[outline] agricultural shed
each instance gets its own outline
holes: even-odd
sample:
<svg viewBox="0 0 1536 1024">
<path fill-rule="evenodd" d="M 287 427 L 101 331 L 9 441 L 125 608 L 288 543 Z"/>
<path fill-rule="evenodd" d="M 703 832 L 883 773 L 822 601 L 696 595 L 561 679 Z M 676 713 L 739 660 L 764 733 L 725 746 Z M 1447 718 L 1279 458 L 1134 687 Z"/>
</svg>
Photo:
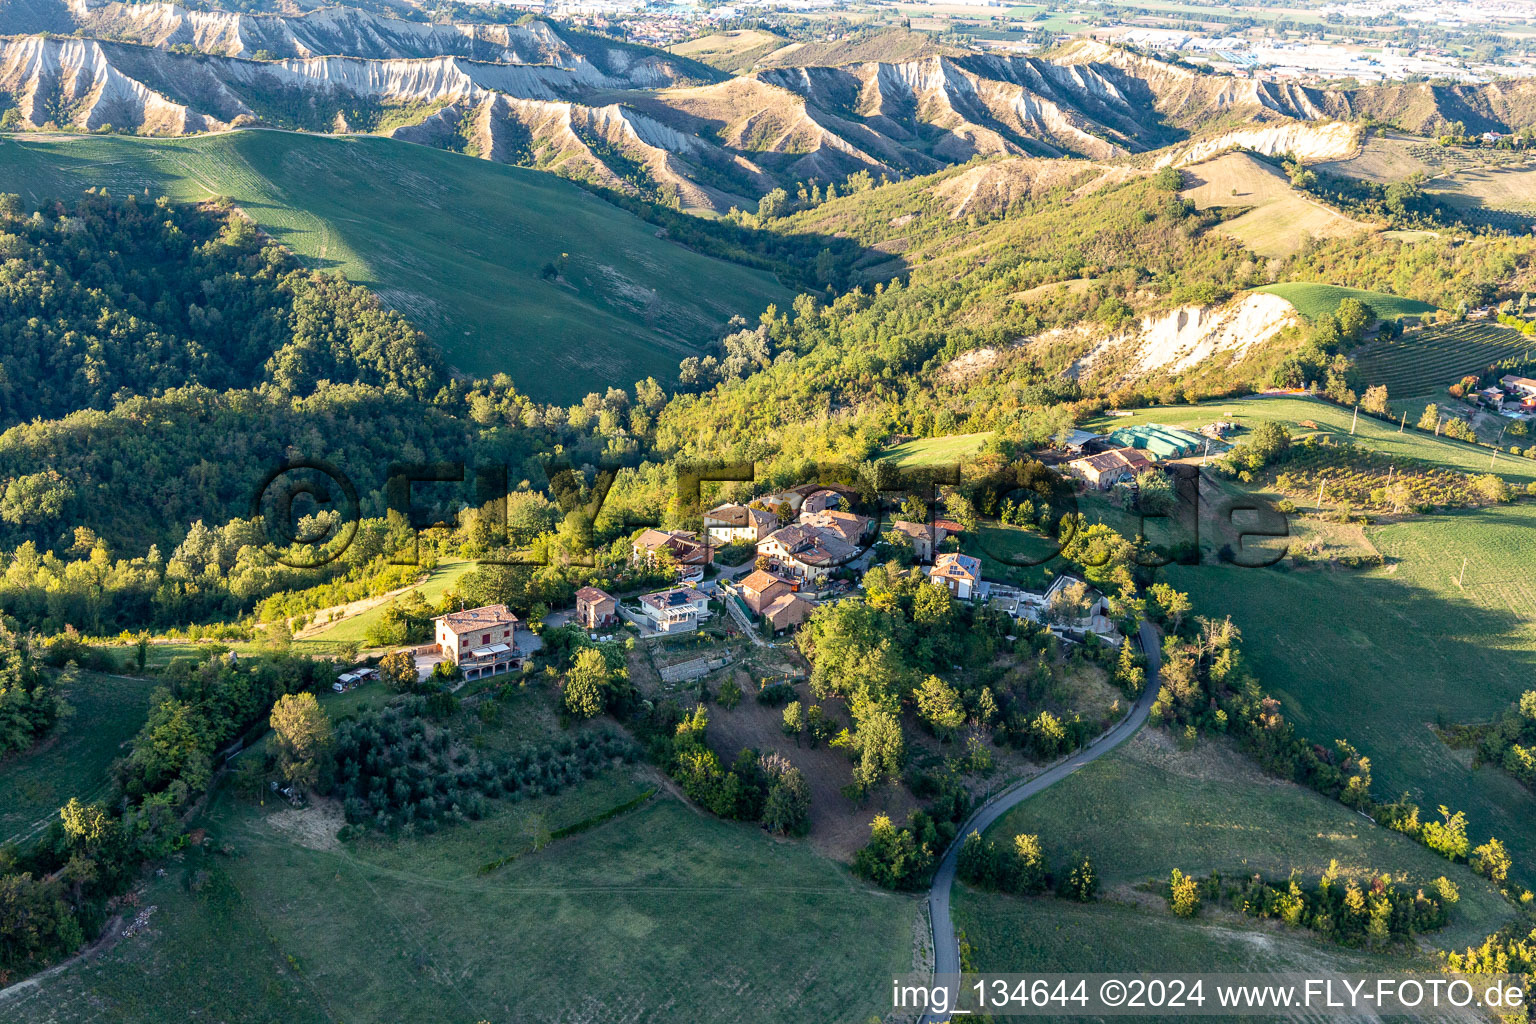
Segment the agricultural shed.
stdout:
<svg viewBox="0 0 1536 1024">
<path fill-rule="evenodd" d="M 1205 443 L 1205 439 L 1185 429 L 1158 424 L 1150 423 L 1118 429 L 1111 435 L 1111 439 L 1116 445 L 1148 451 L 1157 458 L 1180 458 L 1195 454 Z"/>
</svg>

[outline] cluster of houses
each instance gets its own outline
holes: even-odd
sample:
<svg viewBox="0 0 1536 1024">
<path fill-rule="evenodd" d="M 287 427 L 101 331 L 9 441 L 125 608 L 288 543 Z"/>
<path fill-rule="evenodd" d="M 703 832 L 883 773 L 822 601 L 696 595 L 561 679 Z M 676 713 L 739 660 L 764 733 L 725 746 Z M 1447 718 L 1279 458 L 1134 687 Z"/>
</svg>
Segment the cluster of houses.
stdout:
<svg viewBox="0 0 1536 1024">
<path fill-rule="evenodd" d="M 1513 375 L 1506 375 L 1500 379 L 1499 385 L 1481 389 L 1468 396 L 1474 403 L 1502 413 L 1518 415 L 1536 415 L 1536 379 Z"/>
<path fill-rule="evenodd" d="M 745 503 L 725 503 L 703 514 L 704 532 L 648 530 L 635 541 L 635 559 L 652 560 L 655 552 L 666 548 L 682 575 L 683 586 L 641 597 L 637 616 L 624 611 L 612 597 L 591 587 L 577 594 L 577 618 L 587 629 L 601 629 L 623 615 L 654 635 L 693 630 L 710 615 L 709 597 L 689 585 L 689 573 L 720 546 L 751 545 L 757 555 L 752 572 L 734 581 L 725 581 L 716 593 L 742 621 L 776 635 L 799 627 L 817 608 L 816 594 L 835 570 L 856 565 L 875 521 L 854 511 L 854 493 L 843 489 L 807 487 L 762 496 Z M 943 519 L 925 523 L 894 520 L 890 530 L 913 549 L 929 582 L 944 587 L 955 601 L 993 603 L 1015 617 L 1032 619 L 1075 639 L 1090 631 L 1117 645 L 1120 640 L 1104 598 L 1070 577 L 1059 577 L 1044 594 L 983 580 L 981 560 L 961 552 L 940 550 L 947 539 L 963 532 L 959 524 Z M 1090 485 L 1106 487 L 1155 466 L 1152 456 L 1173 457 L 1192 454 L 1209 439 L 1182 430 L 1148 426 L 1128 429 L 1117 447 L 1073 461 Z M 1062 615 L 1059 607 L 1073 585 L 1086 590 L 1079 601 L 1081 614 Z"/>
<path fill-rule="evenodd" d="M 585 629 L 595 634 L 616 626 L 626 619 L 656 634 L 672 634 L 696 630 L 702 621 L 710 617 L 709 596 L 686 583 L 682 585 L 640 596 L 638 612 L 626 612 L 615 597 L 596 587 L 586 586 L 577 591 L 574 621 Z"/>
<path fill-rule="evenodd" d="M 772 571 L 804 581 L 819 581 L 854 560 L 860 552 L 860 544 L 874 524 L 873 518 L 852 511 L 854 492 L 848 490 L 807 486 L 756 498 L 748 504 L 725 503 L 703 514 L 705 533 L 711 544 L 754 544 L 758 560 L 766 559 Z"/>
<path fill-rule="evenodd" d="M 677 571 L 677 585 L 641 596 L 631 609 L 598 587 L 586 586 L 576 592 L 573 622 L 597 636 L 628 621 L 650 636 L 691 632 L 712 615 L 712 598 L 736 603 L 743 615 L 775 635 L 795 629 L 808 619 L 818 605 L 812 596 L 834 571 L 857 564 L 876 521 L 854 511 L 855 491 L 834 487 L 802 487 L 713 508 L 704 514 L 704 536 L 692 531 L 648 529 L 633 540 L 633 559 L 652 565 L 664 557 Z M 1086 588 L 1072 577 L 1060 576 L 1044 594 L 983 580 L 981 561 L 974 556 L 940 549 L 947 539 L 963 532 L 960 524 L 941 519 L 926 523 L 894 520 L 891 531 L 911 546 L 931 584 L 944 587 L 955 601 L 987 601 L 1017 618 L 1030 618 L 1072 637 L 1093 631 L 1112 643 L 1120 642 L 1103 597 L 1092 590 L 1073 596 L 1082 613 L 1064 617 L 1056 609 L 1068 587 Z M 454 611 L 434 618 L 435 642 L 416 649 L 417 656 L 449 661 L 470 680 L 520 669 L 525 657 L 517 642 L 519 619 L 503 604 Z M 1108 440 L 1088 434 L 1072 438 L 1081 455 L 1064 467 L 1091 486 L 1106 489 L 1155 466 L 1154 458 L 1190 455 L 1208 439 L 1177 429 L 1146 425 L 1115 432 Z M 752 545 L 756 554 L 752 572 L 717 589 L 702 581 L 715 550 L 730 545 Z M 370 676 L 353 672 L 338 680 L 337 689 L 347 689 Z M 1084 446 L 1096 442 L 1105 450 L 1086 454 Z"/>
</svg>

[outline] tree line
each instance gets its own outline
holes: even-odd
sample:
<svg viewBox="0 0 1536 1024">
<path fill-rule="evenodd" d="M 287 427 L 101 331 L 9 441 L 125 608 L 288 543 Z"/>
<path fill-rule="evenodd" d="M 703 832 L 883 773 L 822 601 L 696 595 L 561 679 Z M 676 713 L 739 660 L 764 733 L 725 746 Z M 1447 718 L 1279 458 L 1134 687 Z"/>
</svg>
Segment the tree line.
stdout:
<svg viewBox="0 0 1536 1024">
<path fill-rule="evenodd" d="M 254 728 L 262 729 L 277 697 L 309 690 L 335 677 L 330 661 L 278 656 L 251 662 L 214 658 L 200 662 L 180 658 L 167 668 L 164 685 L 153 693 L 148 718 L 111 769 L 111 790 L 104 799 L 88 803 L 72 796 L 41 838 L 27 847 L 0 846 L 0 972 L 29 972 L 70 953 L 98 933 L 105 922 L 108 902 L 132 883 L 142 863 L 169 855 L 183 840 L 182 818 L 208 789 L 220 764 L 219 752 Z"/>
</svg>

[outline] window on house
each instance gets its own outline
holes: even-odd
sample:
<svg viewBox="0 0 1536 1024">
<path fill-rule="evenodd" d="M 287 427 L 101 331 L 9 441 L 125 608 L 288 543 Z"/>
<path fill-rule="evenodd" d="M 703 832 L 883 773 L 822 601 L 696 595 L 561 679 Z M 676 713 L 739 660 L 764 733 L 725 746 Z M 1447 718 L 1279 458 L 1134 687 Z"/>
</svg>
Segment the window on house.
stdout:
<svg viewBox="0 0 1536 1024">
<path fill-rule="evenodd" d="M 491 638 L 491 634 L 487 633 L 482 635 L 481 643 L 484 644 L 489 643 Z"/>
</svg>

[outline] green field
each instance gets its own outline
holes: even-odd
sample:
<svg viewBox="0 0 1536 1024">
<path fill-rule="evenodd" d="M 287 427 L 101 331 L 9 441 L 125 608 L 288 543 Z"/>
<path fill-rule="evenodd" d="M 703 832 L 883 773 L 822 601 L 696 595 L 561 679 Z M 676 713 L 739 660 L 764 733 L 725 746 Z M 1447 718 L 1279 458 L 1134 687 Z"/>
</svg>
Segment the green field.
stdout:
<svg viewBox="0 0 1536 1024">
<path fill-rule="evenodd" d="M 1348 435 L 1353 417 L 1352 411 L 1318 399 L 1255 397 L 1237 400 L 1136 410 L 1128 417 L 1104 417 L 1083 425 L 1087 429 L 1104 432 L 1140 423 L 1159 423 L 1193 428 L 1217 420 L 1231 420 L 1249 428 L 1266 419 L 1285 423 L 1293 434 L 1306 430 L 1297 424 L 1306 419 L 1334 432 Z M 1361 413 L 1355 426 L 1355 442 L 1392 455 L 1400 455 L 1470 474 L 1496 472 L 1514 485 L 1536 481 L 1536 461 L 1500 453 L 1494 461 L 1492 450 L 1414 430 L 1411 426 L 1400 432 L 1397 427 Z"/>
<path fill-rule="evenodd" d="M 1335 859 L 1344 873 L 1357 876 L 1386 871 L 1420 886 L 1443 874 L 1453 879 L 1463 891 L 1451 924 L 1431 940 L 1453 946 L 1481 939 L 1511 915 L 1512 909 L 1489 883 L 1434 854 L 1407 837 L 1378 826 L 1343 805 L 1304 788 L 1269 777 L 1228 743 L 1209 739 L 1187 753 L 1178 750 L 1163 730 L 1148 728 L 1124 746 L 1014 809 L 989 830 L 989 838 L 1009 841 L 1020 832 L 1038 834 L 1052 863 L 1065 863 L 1076 850 L 1092 855 L 1107 893 L 1126 896 L 1134 885 L 1166 877 L 1174 867 L 1202 877 L 1214 870 L 1229 875 L 1260 873 L 1284 879 L 1295 869 L 1310 877 L 1320 876 Z"/>
<path fill-rule="evenodd" d="M 627 387 L 649 375 L 670 383 L 680 360 L 718 337 L 733 313 L 753 318 L 770 302 L 784 303 L 788 293 L 768 274 L 706 257 L 657 237 L 657 229 L 553 175 L 380 138 L 339 138 L 270 131 L 242 131 L 219 135 L 173 139 L 41 136 L 0 140 L 0 175 L 4 189 L 31 201 L 76 194 L 93 185 L 114 194 L 166 195 L 177 201 L 200 201 L 219 194 L 232 199 L 270 234 L 314 266 L 341 271 L 411 318 L 440 346 L 455 366 L 474 376 L 509 373 L 522 391 L 542 401 L 572 401 L 607 386 Z M 559 269 L 559 277 L 545 277 L 546 264 Z"/>
<path fill-rule="evenodd" d="M 991 437 L 991 431 L 973 434 L 951 435 L 913 440 L 886 450 L 880 457 L 883 461 L 890 461 L 901 467 L 919 467 L 952 465 L 974 456 Z"/>
<path fill-rule="evenodd" d="M 1372 759 L 1377 796 L 1389 799 L 1406 792 L 1430 814 L 1440 804 L 1466 811 L 1474 844 L 1496 835 L 1510 848 L 1521 884 L 1536 885 L 1536 796 L 1495 767 L 1470 768 L 1469 752 L 1448 749 L 1433 731 L 1436 724 L 1486 721 L 1536 684 L 1536 552 L 1529 543 L 1536 525 L 1536 506 L 1518 505 L 1420 517 L 1366 531 L 1389 564 L 1370 572 L 1250 570 L 1224 566 L 1170 567 L 1167 581 L 1191 594 L 1197 613 L 1231 617 L 1243 631 L 1246 660 L 1302 734 L 1324 745 L 1345 737 Z"/>
<path fill-rule="evenodd" d="M 1191 921 L 1116 903 L 1082 904 L 1051 898 L 1024 899 L 975 892 L 961 886 L 953 898 L 953 918 L 973 947 L 976 970 L 1001 973 L 1046 972 L 1186 971 L 1248 973 L 1292 972 L 1389 973 L 1409 968 L 1432 969 L 1433 959 L 1414 952 L 1374 955 L 1314 939 L 1302 931 L 1247 926 L 1232 917 L 1208 913 Z M 1207 1020 L 1212 1018 L 1159 1015 L 1157 1021 Z M 1256 1021 L 1264 1018 L 1249 1016 L 1237 1019 Z"/>
<path fill-rule="evenodd" d="M 237 1021 L 632 1021 L 669 1019 L 681 1011 L 691 1019 L 754 1022 L 766 1019 L 863 1022 L 881 1009 L 881 978 L 911 969 L 914 900 L 870 889 L 800 843 L 775 842 L 758 829 L 709 818 L 665 795 L 585 832 L 481 874 L 487 860 L 526 847 L 530 835 L 617 805 L 653 783 L 612 772 L 571 791 L 423 838 L 346 845 L 295 841 L 294 814 L 221 799 L 206 820 L 217 843 L 233 843 L 234 856 L 196 855 L 150 885 L 143 902 L 158 906 L 149 931 L 11 1001 L 8 1020 L 161 1022 L 169 1005 L 185 1018 Z M 184 891 L 200 871 L 209 872 L 199 893 Z"/>
<path fill-rule="evenodd" d="M 350 642 L 364 643 L 364 636 L 368 628 L 380 619 L 389 602 L 387 601 L 368 610 L 340 621 L 317 632 L 299 643 L 319 643 L 340 644 Z M 477 563 L 466 560 L 441 562 L 416 589 L 428 604 L 435 604 L 449 588 L 455 585 L 462 576 L 477 567 Z"/>
<path fill-rule="evenodd" d="M 134 735 L 144 722 L 154 681 L 82 672 L 77 684 L 65 693 L 76 713 L 58 727 L 37 749 L 0 762 L 0 843 L 29 836 L 54 819 L 59 808 L 73 795 L 86 799 L 104 796 L 109 786 L 108 769 L 112 761 L 124 753 L 120 746 Z"/>
<path fill-rule="evenodd" d="M 1277 295 L 1291 304 L 1304 319 L 1311 320 L 1333 313 L 1344 298 L 1354 298 L 1366 303 L 1382 318 L 1396 318 L 1414 316 L 1433 311 L 1436 307 L 1428 303 L 1379 292 L 1311 282 L 1289 282 L 1258 287 L 1254 291 Z"/>
<path fill-rule="evenodd" d="M 1031 589 L 1047 588 L 1055 574 L 1067 567 L 1056 556 L 1061 547 L 1053 535 L 1000 522 L 982 520 L 975 531 L 961 536 L 960 550 L 981 560 L 983 578 L 1006 581 Z M 1144 521 L 1098 492 L 1090 492 L 1077 498 L 1076 510 L 1091 524 L 1104 523 L 1123 535 L 1133 537 L 1144 531 L 1152 544 L 1170 544 L 1178 538 L 1168 519 L 1148 518 Z"/>
<path fill-rule="evenodd" d="M 1517 331 L 1486 320 L 1437 325 L 1409 331 L 1397 339 L 1373 342 L 1355 357 L 1363 380 L 1368 385 L 1386 384 L 1389 396 L 1405 397 L 1440 393 L 1467 374 L 1480 375 L 1502 360 L 1528 353 L 1536 347 L 1536 340 Z"/>
</svg>

